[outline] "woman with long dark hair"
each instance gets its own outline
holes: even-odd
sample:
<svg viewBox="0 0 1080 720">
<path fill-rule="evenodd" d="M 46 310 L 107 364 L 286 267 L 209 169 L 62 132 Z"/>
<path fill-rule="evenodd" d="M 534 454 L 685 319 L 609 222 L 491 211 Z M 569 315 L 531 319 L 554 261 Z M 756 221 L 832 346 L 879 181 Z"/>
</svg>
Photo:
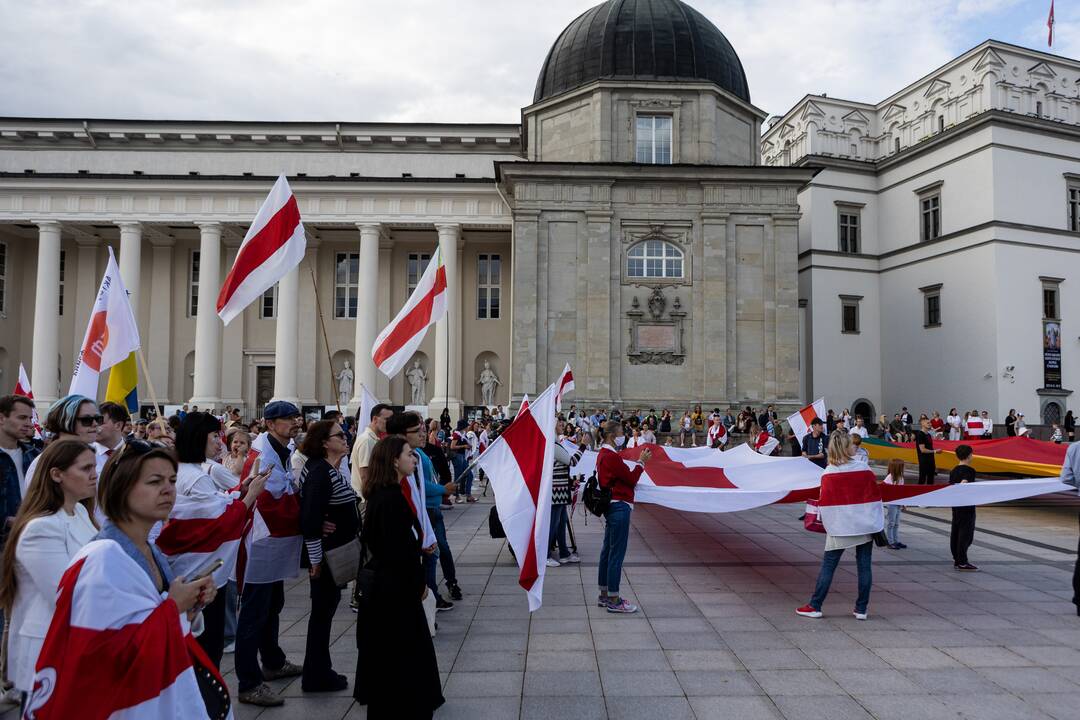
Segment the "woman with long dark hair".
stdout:
<svg viewBox="0 0 1080 720">
<path fill-rule="evenodd" d="M 83 502 L 93 497 L 97 484 L 96 457 L 92 448 L 84 442 L 68 439 L 53 441 L 41 456 L 4 547 L 0 585 L 0 603 L 10 624 L 8 640 L 8 676 L 20 692 L 29 693 L 32 689 L 36 663 L 56 605 L 56 588 L 71 558 L 94 537 L 98 529 Z"/>
<path fill-rule="evenodd" d="M 353 696 L 368 704 L 367 717 L 371 720 L 382 718 L 429 718 L 445 701 L 442 694 L 437 661 L 422 602 L 428 592 L 421 557 L 421 541 L 424 533 L 407 499 L 403 485 L 415 470 L 416 459 L 408 442 L 402 436 L 390 436 L 376 444 L 362 492 L 366 500 L 363 537 L 371 558 L 367 567 L 374 572 L 371 586 L 363 598 L 357 625 L 359 655 Z M 377 657 L 368 657 L 368 652 L 377 652 Z"/>
</svg>

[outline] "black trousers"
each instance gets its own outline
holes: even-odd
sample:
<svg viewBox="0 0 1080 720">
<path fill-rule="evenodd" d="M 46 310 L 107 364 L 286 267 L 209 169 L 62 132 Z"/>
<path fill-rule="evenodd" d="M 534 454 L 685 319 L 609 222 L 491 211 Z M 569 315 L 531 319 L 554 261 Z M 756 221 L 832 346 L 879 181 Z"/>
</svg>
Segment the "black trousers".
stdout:
<svg viewBox="0 0 1080 720">
<path fill-rule="evenodd" d="M 223 655 L 224 646 L 225 618 L 228 599 L 228 594 L 225 586 L 219 588 L 215 599 L 202 610 L 204 628 L 202 634 L 198 636 L 197 641 L 214 665 L 219 668 Z"/>
<path fill-rule="evenodd" d="M 311 612 L 309 616 L 302 680 L 302 688 L 307 689 L 317 689 L 327 684 L 334 673 L 329 650 L 332 621 L 341 597 L 341 590 L 333 580 L 324 566 L 319 578 L 309 578 L 311 603 Z"/>
<path fill-rule="evenodd" d="M 959 565 L 969 564 L 967 552 L 973 541 L 976 521 L 976 507 L 953 507 L 952 512 L 952 521 L 950 543 L 954 564 Z"/>
<path fill-rule="evenodd" d="M 928 462 L 924 461 L 920 461 L 918 465 L 919 471 L 919 484 L 934 484 L 936 477 L 936 465 L 932 459 Z"/>
<path fill-rule="evenodd" d="M 241 594 L 238 616 L 235 653 L 234 660 L 239 690 L 242 693 L 252 689 L 262 683 L 264 679 L 259 663 L 260 655 L 263 667 L 276 670 L 282 668 L 286 661 L 286 656 L 279 644 L 280 613 L 284 606 L 284 581 L 260 584 L 246 583 Z"/>
</svg>

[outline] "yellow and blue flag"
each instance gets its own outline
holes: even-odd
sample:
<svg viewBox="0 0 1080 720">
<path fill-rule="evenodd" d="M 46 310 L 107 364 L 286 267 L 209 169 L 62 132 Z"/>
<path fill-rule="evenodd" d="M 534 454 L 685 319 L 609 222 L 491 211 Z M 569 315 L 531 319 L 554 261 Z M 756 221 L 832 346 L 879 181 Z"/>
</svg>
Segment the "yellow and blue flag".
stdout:
<svg viewBox="0 0 1080 720">
<path fill-rule="evenodd" d="M 138 375 L 135 352 L 131 352 L 127 357 L 110 369 L 105 400 L 125 406 L 132 415 L 137 415 L 139 408 L 137 389 Z"/>
</svg>

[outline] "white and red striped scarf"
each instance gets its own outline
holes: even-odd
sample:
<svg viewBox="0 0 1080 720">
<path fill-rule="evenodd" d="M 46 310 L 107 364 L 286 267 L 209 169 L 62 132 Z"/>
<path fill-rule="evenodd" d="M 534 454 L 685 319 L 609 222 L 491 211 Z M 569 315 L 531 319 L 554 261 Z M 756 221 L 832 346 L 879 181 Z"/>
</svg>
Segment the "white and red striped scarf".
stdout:
<svg viewBox="0 0 1080 720">
<path fill-rule="evenodd" d="M 214 574 L 215 587 L 224 587 L 235 568 L 241 539 L 249 519 L 248 509 L 242 501 L 219 491 L 212 494 L 196 491 L 191 494 L 177 494 L 176 502 L 169 518 L 155 542 L 166 556 L 175 575 L 188 578 L 219 557 L 224 563 Z"/>
<path fill-rule="evenodd" d="M 707 435 L 708 439 L 708 443 L 710 447 L 715 445 L 722 446 L 726 444 L 727 438 L 727 429 L 719 419 L 715 419 L 709 429 Z"/>
<path fill-rule="evenodd" d="M 76 554 L 60 582 L 56 609 L 38 660 L 34 682 L 23 717 L 32 720 L 157 720 L 161 718 L 207 718 L 193 667 L 195 659 L 224 686 L 224 682 L 191 634 L 186 615 L 178 611 L 177 605 L 155 589 L 149 575 L 111 539 L 91 541 Z"/>
<path fill-rule="evenodd" d="M 257 498 L 252 517 L 244 534 L 237 560 L 235 576 L 241 589 L 245 581 L 258 584 L 270 583 L 295 577 L 299 570 L 302 536 L 299 525 L 299 501 L 291 469 L 283 466 L 277 453 L 270 444 L 268 433 L 262 433 L 253 440 L 240 477 L 249 477 L 256 457 L 260 462 L 260 469 L 271 468 L 271 473 L 264 492 Z"/>
<path fill-rule="evenodd" d="M 882 494 L 875 475 L 866 463 L 852 460 L 840 466 L 829 465 L 822 473 L 818 505 L 821 520 L 830 536 L 849 536 L 876 533 L 884 528 Z"/>
</svg>

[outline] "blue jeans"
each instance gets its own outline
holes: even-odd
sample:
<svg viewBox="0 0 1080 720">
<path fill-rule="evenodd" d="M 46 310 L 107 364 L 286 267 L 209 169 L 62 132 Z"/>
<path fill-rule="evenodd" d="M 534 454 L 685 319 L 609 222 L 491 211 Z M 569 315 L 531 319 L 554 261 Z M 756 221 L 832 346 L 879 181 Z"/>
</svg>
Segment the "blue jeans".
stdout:
<svg viewBox="0 0 1080 720">
<path fill-rule="evenodd" d="M 261 684 L 264 679 L 257 656 L 261 654 L 262 666 L 274 670 L 284 667 L 286 657 L 278 642 L 280 613 L 284 605 L 284 581 L 258 584 L 248 583 L 244 585 L 239 606 L 234 660 L 240 693 L 245 692 Z"/>
<path fill-rule="evenodd" d="M 456 572 L 453 557 L 447 538 L 443 513 L 439 507 L 426 509 L 438 544 L 437 553 L 445 581 L 449 583 L 456 583 Z"/>
<path fill-rule="evenodd" d="M 568 506 L 564 504 L 558 504 L 551 507 L 550 527 L 548 549 L 548 554 L 551 555 L 557 543 L 559 552 L 558 558 L 562 560 L 569 558 L 570 554 L 567 543 L 566 533 L 568 521 Z"/>
<path fill-rule="evenodd" d="M 455 481 L 458 489 L 456 494 L 468 496 L 471 495 L 473 477 L 473 473 L 471 470 L 467 472 L 468 463 L 463 453 L 457 453 L 452 456 L 452 463 L 455 475 Z"/>
<path fill-rule="evenodd" d="M 871 560 L 873 545 L 872 540 L 856 547 L 856 556 L 858 580 L 858 595 L 855 606 L 855 612 L 865 613 L 868 605 L 872 582 Z M 823 561 L 814 592 L 809 604 L 816 610 L 820 611 L 831 585 L 835 571 L 844 549 L 825 551 Z"/>
<path fill-rule="evenodd" d="M 885 510 L 885 531 L 889 544 L 895 544 L 900 542 L 898 531 L 900 519 L 901 506 L 897 505 L 886 505 Z"/>
<path fill-rule="evenodd" d="M 605 516 L 606 520 L 604 538 L 598 566 L 598 584 L 601 589 L 606 589 L 609 595 L 618 596 L 622 568 L 628 544 L 630 523 L 632 508 L 626 502 L 614 501 L 610 506 Z"/>
</svg>

